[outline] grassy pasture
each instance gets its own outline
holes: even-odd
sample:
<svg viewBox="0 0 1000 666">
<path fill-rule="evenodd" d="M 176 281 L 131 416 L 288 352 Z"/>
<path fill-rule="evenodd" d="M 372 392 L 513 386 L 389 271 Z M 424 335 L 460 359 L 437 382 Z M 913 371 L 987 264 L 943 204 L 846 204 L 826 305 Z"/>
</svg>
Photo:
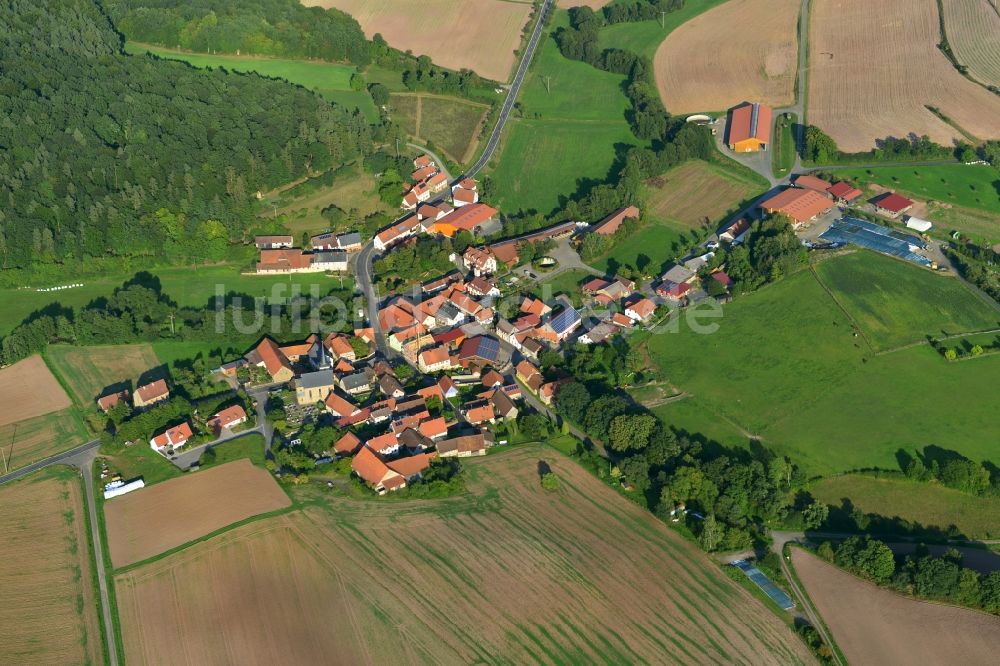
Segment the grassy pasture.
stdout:
<svg viewBox="0 0 1000 666">
<path fill-rule="evenodd" d="M 222 68 L 235 72 L 254 72 L 270 78 L 280 78 L 314 91 L 326 99 L 346 107 L 360 109 L 370 123 L 378 120 L 378 114 L 370 95 L 365 91 L 355 91 L 350 88 L 350 78 L 358 70 L 351 65 L 314 61 L 229 55 L 217 55 L 190 53 L 132 42 L 127 42 L 126 49 L 129 53 L 140 54 L 148 52 L 163 58 L 184 61 L 200 68 Z"/>
<path fill-rule="evenodd" d="M 893 166 L 836 170 L 836 175 L 843 178 L 849 178 L 863 185 L 874 183 L 922 199 L 981 210 L 997 216 L 997 226 L 1000 227 L 1000 174 L 988 165 L 942 164 L 938 165 L 913 167 Z"/>
<path fill-rule="evenodd" d="M 662 25 L 660 19 L 633 23 L 627 22 L 603 27 L 599 33 L 599 44 L 601 49 L 616 48 L 631 50 L 652 60 L 658 47 L 671 32 L 682 24 L 700 14 L 720 4 L 726 0 L 687 0 L 681 9 L 664 15 Z"/>
<path fill-rule="evenodd" d="M 391 102 L 394 118 L 418 142 L 430 142 L 445 153 L 447 157 L 462 164 L 477 140 L 479 128 L 488 107 L 483 104 L 474 103 L 452 97 L 447 97 L 425 94 L 392 94 Z"/>
<path fill-rule="evenodd" d="M 102 634 L 98 621 L 98 602 L 92 582 L 91 556 L 85 519 L 82 487 L 76 474 L 63 468 L 46 470 L 0 488 L 0 534 L 4 535 L 0 543 L 0 587 L 3 591 L 3 602 L 0 606 L 0 620 L 5 628 L 4 639 L 0 643 L 0 662 L 8 664 L 103 664 Z"/>
<path fill-rule="evenodd" d="M 933 337 L 1000 328 L 1000 313 L 964 286 L 960 281 L 922 270 L 873 252 L 860 251 L 815 265 L 816 271 L 824 284 L 829 288 L 877 349 L 883 350 L 923 340 L 929 335 Z"/>
<path fill-rule="evenodd" d="M 906 479 L 878 478 L 871 476 L 851 474 L 823 479 L 809 486 L 808 490 L 818 500 L 838 507 L 846 497 L 861 511 L 888 517 L 898 517 L 924 525 L 946 528 L 954 524 L 968 538 L 996 538 L 1000 531 L 1000 499 L 993 497 L 979 497 L 935 484 L 914 482 Z"/>
<path fill-rule="evenodd" d="M 386 206 L 378 197 L 375 177 L 355 163 L 339 169 L 332 186 L 321 186 L 310 192 L 297 196 L 292 190 L 265 197 L 258 216 L 287 215 L 285 225 L 298 243 L 304 234 L 314 235 L 330 229 L 330 221 L 320 213 L 330 205 L 335 205 L 347 213 L 350 220 L 358 220 L 375 212 L 386 210 Z"/>
<path fill-rule="evenodd" d="M 62 345 L 50 345 L 44 353 L 50 365 L 62 378 L 77 405 L 87 408 L 93 406 L 95 400 L 105 393 L 106 388 L 136 388 L 140 376 L 155 369 L 161 364 L 149 344 L 95 346 L 89 347 Z"/>
<path fill-rule="evenodd" d="M 713 229 L 724 217 L 738 209 L 740 203 L 751 196 L 768 188 L 766 181 L 744 172 L 722 165 L 697 160 L 684 163 L 646 182 L 646 215 L 666 222 L 683 229 L 697 229 L 708 223 Z"/>
<path fill-rule="evenodd" d="M 624 238 L 613 246 L 607 254 L 592 262 L 593 267 L 612 273 L 616 272 L 619 266 L 630 266 L 637 269 L 640 263 L 644 263 L 643 271 L 654 275 L 674 260 L 690 242 L 690 238 L 685 236 L 682 230 L 668 223 L 652 222 L 644 226 L 635 233 Z"/>
<path fill-rule="evenodd" d="M 698 336 L 682 324 L 680 332 L 651 336 L 647 349 L 663 376 L 680 390 L 694 394 L 716 418 L 762 438 L 764 444 L 790 455 L 811 474 L 827 474 L 869 467 L 896 468 L 895 451 L 942 443 L 974 459 L 998 459 L 991 435 L 993 416 L 1000 407 L 1000 396 L 992 389 L 1000 364 L 1000 357 L 992 356 L 965 363 L 947 363 L 930 346 L 920 346 L 875 357 L 860 338 L 854 337 L 850 321 L 809 271 L 803 271 L 756 292 L 739 298 L 725 308 L 716 333 Z"/>
<path fill-rule="evenodd" d="M 339 497 L 333 506 L 325 490 L 315 486 L 292 489 L 309 508 L 249 524 L 116 577 L 127 660 L 141 663 L 174 644 L 178 626 L 185 632 L 184 651 L 193 660 L 251 662 L 282 654 L 283 661 L 308 663 L 327 660 L 332 653 L 347 662 L 520 663 L 541 658 L 550 663 L 630 663 L 660 661 L 694 663 L 805 663 L 810 657 L 788 628 L 746 592 L 727 579 L 704 554 L 553 449 L 528 445 L 464 463 L 469 492 L 443 501 L 376 501 Z M 540 459 L 550 466 L 561 482 L 557 491 L 542 490 L 537 473 Z M 255 631 L 258 617 L 270 617 L 269 631 Z M 630 543 L 626 567 L 622 565 L 621 543 Z M 352 617 L 352 622 L 328 622 L 329 617 Z M 295 577 L 276 576 L 274 571 L 295 571 Z M 274 606 L 291 610 L 274 615 Z"/>
<path fill-rule="evenodd" d="M 0 426 L 0 447 L 10 469 L 13 470 L 72 448 L 84 443 L 90 439 L 77 411 L 73 408 L 70 408 Z"/>
<path fill-rule="evenodd" d="M 776 175 L 786 174 L 794 167 L 796 156 L 796 141 L 793 126 L 797 121 L 797 116 L 792 113 L 790 119 L 785 119 L 785 114 L 781 114 L 776 121 L 774 143 L 772 147 L 772 167 Z"/>
</svg>

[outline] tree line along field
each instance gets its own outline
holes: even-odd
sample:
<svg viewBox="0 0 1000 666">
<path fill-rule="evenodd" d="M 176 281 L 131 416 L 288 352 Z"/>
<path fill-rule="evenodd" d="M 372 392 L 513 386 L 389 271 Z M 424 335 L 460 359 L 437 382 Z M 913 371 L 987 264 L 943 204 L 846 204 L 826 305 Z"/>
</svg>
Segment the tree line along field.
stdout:
<svg viewBox="0 0 1000 666">
<path fill-rule="evenodd" d="M 387 43 L 400 50 L 430 56 L 437 65 L 456 70 L 469 69 L 486 78 L 502 82 L 510 78 L 515 62 L 515 51 L 521 45 L 521 34 L 527 23 L 532 7 L 531 3 L 502 0 L 469 0 L 459 3 L 448 0 L 426 0 L 415 10 L 413 3 L 402 0 L 386 0 L 375 3 L 364 0 L 307 0 L 302 3 L 308 6 L 334 7 L 349 14 L 359 22 L 368 38 L 380 33 Z"/>
<path fill-rule="evenodd" d="M 646 347 L 661 376 L 679 390 L 692 394 L 714 418 L 718 428 L 731 427 L 734 439 L 758 435 L 766 446 L 787 454 L 810 475 L 823 475 L 871 467 L 898 469 L 895 451 L 939 444 L 977 460 L 995 460 L 991 416 L 1000 406 L 1000 396 L 991 389 L 1000 366 L 1000 358 L 990 356 L 963 363 L 949 363 L 926 344 L 876 356 L 854 329 L 851 321 L 810 270 L 803 270 L 761 290 L 740 297 L 725 307 L 716 332 L 699 336 L 682 324 L 680 332 L 651 335 Z M 887 301 L 887 316 L 908 328 L 913 341 L 939 330 L 942 322 L 930 330 L 921 310 L 926 301 L 917 281 L 914 290 L 899 289 L 896 301 Z M 843 290 L 834 294 L 848 304 L 859 296 Z M 872 261 L 889 266 L 894 260 L 872 254 Z M 964 298 L 961 293 L 940 292 L 947 301 Z M 942 277 L 943 283 L 964 291 L 960 284 Z M 672 405 L 665 405 L 657 412 L 668 418 Z M 995 316 L 984 301 L 982 317 Z M 850 257 L 837 257 L 828 262 L 853 261 Z M 950 313 L 949 321 L 965 315 Z M 877 288 L 889 291 L 880 280 Z"/>
<path fill-rule="evenodd" d="M 994 309 L 956 279 L 918 270 L 900 261 L 889 260 L 870 252 L 861 251 L 852 253 L 832 261 L 819 262 L 815 268 L 821 282 L 833 292 L 840 304 L 857 324 L 879 352 L 926 339 L 927 334 L 937 337 L 1000 328 L 1000 310 Z"/>
<path fill-rule="evenodd" d="M 435 149 L 439 149 L 451 160 L 460 164 L 469 162 L 478 143 L 479 133 L 490 107 L 484 104 L 424 93 L 407 94 L 395 93 L 391 95 L 391 115 L 417 143 L 430 142 Z"/>
<path fill-rule="evenodd" d="M 667 36 L 679 26 L 696 16 L 729 0 L 685 0 L 683 7 L 665 15 L 659 20 L 636 22 L 626 22 L 605 26 L 599 31 L 599 45 L 601 49 L 619 48 L 635 52 L 653 61 L 657 50 Z"/>
<path fill-rule="evenodd" d="M 185 61 L 198 68 L 222 68 L 234 72 L 255 72 L 263 76 L 283 79 L 316 92 L 326 99 L 350 108 L 359 109 L 370 123 L 378 120 L 378 114 L 371 97 L 366 91 L 355 91 L 350 88 L 350 78 L 358 69 L 352 65 L 315 61 L 261 57 L 193 53 L 132 42 L 127 42 L 126 51 L 134 54 L 151 53 L 162 58 Z"/>
<path fill-rule="evenodd" d="M 799 548 L 792 548 L 792 563 L 808 594 L 849 663 L 919 663 L 928 665 L 964 663 L 993 663 L 1000 648 L 1000 621 L 994 616 L 972 610 L 907 598 L 851 575 Z"/>
<path fill-rule="evenodd" d="M 992 496 L 978 496 L 932 483 L 918 482 L 903 478 L 880 478 L 859 474 L 848 474 L 822 479 L 810 484 L 807 490 L 815 499 L 840 508 L 846 498 L 861 512 L 890 517 L 897 517 L 928 527 L 937 527 L 945 530 L 953 525 L 969 539 L 996 538 L 1000 531 L 1000 499 Z"/>
<path fill-rule="evenodd" d="M 951 49 L 959 63 L 967 67 L 971 76 L 986 85 L 1000 86 L 1000 12 L 996 0 L 943 0 L 945 32 Z"/>
<path fill-rule="evenodd" d="M 797 32 L 800 0 L 732 0 L 684 22 L 666 38 L 657 50 L 654 62 L 657 86 L 668 112 L 675 113 L 722 111 L 745 101 L 757 101 L 774 106 L 785 106 L 794 102 L 794 88 L 798 61 Z"/>
<path fill-rule="evenodd" d="M 858 0 L 815 0 L 810 7 L 809 65 L 807 108 L 808 122 L 821 128 L 834 139 L 841 150 L 852 152 L 872 149 L 877 139 L 925 134 L 941 145 L 951 145 L 954 140 L 965 140 L 962 132 L 942 120 L 926 107 L 935 107 L 965 132 L 980 139 L 1000 138 L 1000 98 L 960 74 L 937 47 L 940 40 L 940 25 L 936 0 L 886 0 L 875 3 Z"/>
<path fill-rule="evenodd" d="M 469 494 L 435 502 L 310 501 L 307 509 L 249 524 L 116 576 L 126 658 L 130 664 L 158 663 L 169 653 L 174 663 L 221 662 L 248 664 L 282 662 L 371 663 L 507 663 L 540 660 L 553 663 L 669 661 L 673 663 L 804 663 L 811 660 L 803 644 L 753 597 L 726 578 L 706 557 L 645 511 L 625 500 L 574 463 L 549 448 L 529 446 L 465 463 Z M 539 460 L 551 466 L 560 481 L 557 491 L 545 491 L 539 483 Z"/>
<path fill-rule="evenodd" d="M 0 487 L 0 533 L 3 537 L 0 541 L 0 587 L 3 591 L 0 618 L 4 631 L 0 646 L 0 662 L 7 664 L 103 664 L 102 635 L 98 620 L 99 603 L 92 581 L 92 560 L 84 514 L 83 492 L 77 474 L 64 468 L 52 468 Z"/>
</svg>

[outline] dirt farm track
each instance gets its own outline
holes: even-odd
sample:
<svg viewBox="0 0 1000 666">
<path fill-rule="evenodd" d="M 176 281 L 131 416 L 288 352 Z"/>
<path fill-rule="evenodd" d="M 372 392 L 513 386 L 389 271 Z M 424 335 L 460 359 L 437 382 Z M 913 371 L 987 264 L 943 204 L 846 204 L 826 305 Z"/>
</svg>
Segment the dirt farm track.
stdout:
<svg viewBox="0 0 1000 666">
<path fill-rule="evenodd" d="M 104 507 L 108 542 L 113 566 L 117 568 L 148 558 L 208 534 L 240 520 L 288 506 L 290 501 L 268 472 L 244 459 L 160 483 L 108 501 Z"/>
<path fill-rule="evenodd" d="M 684 23 L 670 34 L 657 50 L 654 61 L 654 69 L 657 87 L 668 111 L 675 113 L 722 111 L 745 101 L 756 101 L 779 107 L 792 104 L 797 63 L 797 30 L 800 0 L 730 0 Z"/>
<path fill-rule="evenodd" d="M 805 647 L 782 622 L 728 578 L 702 553 L 572 462 L 551 450 L 527 446 L 464 464 L 470 492 L 447 500 L 363 501 L 328 495 L 317 487 L 307 509 L 256 521 L 117 576 L 116 585 L 128 664 L 170 664 L 235 663 L 243 665 L 279 663 L 378 664 L 403 663 L 716 663 L 791 664 L 811 661 Z M 560 489 L 548 492 L 540 487 L 538 467 L 542 456 L 560 479 Z"/>
<path fill-rule="evenodd" d="M 52 374 L 41 357 L 35 355 L 1 370 L 0 372 L 0 426 L 6 425 L 63 409 L 72 405 L 69 397 Z"/>
<path fill-rule="evenodd" d="M 1000 650 L 1000 618 L 980 612 L 911 599 L 881 588 L 850 575 L 812 555 L 797 548 L 792 551 L 792 562 L 809 595 L 850 663 L 855 664 L 919 664 L 924 665 L 981 664 L 996 663 L 996 657 Z"/>
<path fill-rule="evenodd" d="M 978 139 L 1000 138 L 1000 98 L 960 74 L 936 46 L 940 40 L 937 0 L 812 0 L 810 12 L 808 122 L 825 130 L 844 151 L 870 150 L 878 138 L 925 134 L 942 145 L 950 145 L 964 134 L 927 109 L 934 106 L 955 125 Z"/>
<path fill-rule="evenodd" d="M 532 8 L 530 2 L 514 2 L 507 0 L 424 0 L 419 3 L 403 0 L 304 0 L 303 4 L 309 6 L 334 7 L 348 13 L 357 20 L 368 37 L 381 33 L 389 45 L 404 51 L 410 50 L 416 55 L 429 55 L 435 64 L 458 70 L 464 68 L 472 69 L 481 76 L 503 82 L 510 78 L 515 60 L 514 50 L 519 47 L 522 31 L 526 25 Z"/>
</svg>

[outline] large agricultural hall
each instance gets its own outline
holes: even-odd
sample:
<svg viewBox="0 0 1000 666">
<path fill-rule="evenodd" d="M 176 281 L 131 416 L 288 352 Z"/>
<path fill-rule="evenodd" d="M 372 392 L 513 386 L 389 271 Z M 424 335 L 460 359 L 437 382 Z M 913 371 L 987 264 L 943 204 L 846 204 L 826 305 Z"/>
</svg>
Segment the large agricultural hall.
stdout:
<svg viewBox="0 0 1000 666">
<path fill-rule="evenodd" d="M 772 123 L 772 109 L 768 106 L 761 104 L 747 102 L 730 110 L 727 137 L 727 144 L 732 151 L 740 153 L 758 152 L 766 149 L 770 142 Z"/>
</svg>

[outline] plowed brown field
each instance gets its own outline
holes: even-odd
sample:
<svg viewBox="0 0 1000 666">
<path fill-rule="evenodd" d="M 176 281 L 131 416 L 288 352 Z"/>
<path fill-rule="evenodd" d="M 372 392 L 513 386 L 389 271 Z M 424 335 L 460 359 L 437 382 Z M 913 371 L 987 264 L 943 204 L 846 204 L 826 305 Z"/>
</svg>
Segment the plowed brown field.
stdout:
<svg viewBox="0 0 1000 666">
<path fill-rule="evenodd" d="M 939 50 L 939 20 L 936 0 L 813 0 L 810 13 L 808 122 L 825 130 L 844 151 L 863 151 L 873 148 L 876 139 L 925 134 L 938 143 L 949 145 L 963 135 L 929 111 L 926 106 L 934 106 L 965 131 L 981 139 L 1000 138 L 1000 98 L 962 76 Z"/>
<path fill-rule="evenodd" d="M 528 21 L 532 5 L 526 2 L 513 2 L 506 0 L 423 0 L 419 3 L 408 0 L 303 0 L 302 4 L 308 6 L 335 7 L 353 16 L 369 38 L 378 33 L 393 47 L 404 51 L 411 50 L 414 54 L 430 56 L 435 64 L 452 69 L 468 68 L 487 78 L 503 82 L 511 76 L 515 59 L 514 51 L 520 46 L 521 34 Z"/>
<path fill-rule="evenodd" d="M 794 102 L 793 91 L 797 65 L 797 28 L 800 0 L 730 0 L 684 23 L 670 34 L 657 50 L 654 61 L 654 71 L 658 89 L 668 111 L 675 113 L 725 110 L 744 101 L 762 102 L 774 106 L 787 106 Z"/>
<path fill-rule="evenodd" d="M 1000 12 L 997 7 L 996 0 L 943 0 L 945 28 L 949 44 L 959 63 L 966 66 L 973 77 L 985 84 L 1000 86 Z"/>
<path fill-rule="evenodd" d="M 810 597 L 849 662 L 859 664 L 919 664 L 923 665 L 980 664 L 994 663 L 1000 650 L 1000 618 L 975 611 L 910 599 L 857 578 L 800 549 L 793 549 L 792 562 Z"/>
<path fill-rule="evenodd" d="M 0 370 L 0 426 L 13 423 L 67 408 L 72 404 L 69 397 L 49 370 L 41 356 L 35 355 Z"/>
<path fill-rule="evenodd" d="M 573 463 L 550 450 L 532 447 L 466 463 L 470 494 L 441 501 L 384 502 L 334 499 L 328 509 L 316 507 L 250 524 L 119 576 L 117 586 L 127 661 L 132 664 L 239 663 L 529 663 L 810 663 L 808 652 L 790 630 L 744 590 L 727 579 L 707 557 Z M 543 457 L 562 481 L 556 492 L 542 490 L 537 467 Z"/>
<path fill-rule="evenodd" d="M 244 519 L 288 506 L 291 502 L 268 472 L 244 459 L 160 483 L 108 501 L 104 506 L 107 536 L 113 566 L 117 568 L 154 556 Z"/>
<path fill-rule="evenodd" d="M 0 595 L 0 624 L 4 629 L 0 645 L 0 664 L 66 664 L 101 663 L 101 636 L 97 615 L 97 603 L 91 581 L 91 565 L 80 482 L 65 472 L 46 471 L 0 488 Z"/>
</svg>

